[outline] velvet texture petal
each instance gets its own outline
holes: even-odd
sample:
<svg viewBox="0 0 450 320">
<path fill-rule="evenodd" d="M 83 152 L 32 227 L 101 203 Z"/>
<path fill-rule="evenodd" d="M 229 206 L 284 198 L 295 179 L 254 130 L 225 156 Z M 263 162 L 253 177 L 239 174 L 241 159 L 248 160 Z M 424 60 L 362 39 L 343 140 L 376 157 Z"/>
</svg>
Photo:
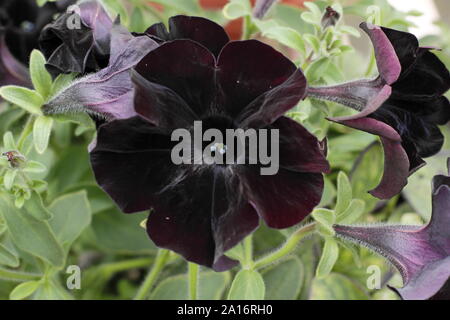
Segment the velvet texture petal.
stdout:
<svg viewBox="0 0 450 320">
<path fill-rule="evenodd" d="M 260 166 L 250 166 L 240 167 L 236 169 L 238 175 L 243 183 L 246 195 L 258 214 L 266 223 L 269 227 L 278 229 L 290 227 L 298 223 L 304 219 L 320 201 L 323 190 L 323 177 L 321 173 L 310 173 L 298 172 L 282 168 L 281 167 L 276 175 L 260 175 Z"/>
<path fill-rule="evenodd" d="M 157 194 L 170 180 L 172 174 L 176 174 L 177 168 L 171 163 L 170 154 L 172 146 L 169 136 L 157 128 L 150 125 L 144 120 L 138 117 L 134 117 L 129 119 L 112 121 L 99 127 L 97 142 L 90 154 L 91 162 L 98 184 L 105 190 L 124 212 L 131 213 L 150 209 L 157 198 Z"/>
<path fill-rule="evenodd" d="M 429 223 L 424 227 L 410 226 L 382 225 L 374 226 L 351 226 L 335 225 L 334 228 L 337 234 L 345 239 L 362 244 L 386 257 L 400 272 L 405 286 L 400 289 L 395 289 L 403 299 L 450 299 L 448 288 L 450 273 L 450 231 L 448 227 L 450 223 L 450 178 L 446 176 L 436 176 L 433 181 L 433 206 L 432 217 Z"/>
<path fill-rule="evenodd" d="M 157 47 L 157 43 L 146 36 L 134 37 L 125 29 L 116 23 L 112 30 L 111 39 L 112 47 L 116 48 L 111 51 L 110 64 L 105 68 L 95 73 L 79 79 L 74 82 L 68 87 L 50 100 L 43 108 L 44 113 L 49 114 L 55 114 L 67 112 L 85 112 L 108 120 L 128 118 L 136 115 L 133 102 L 134 90 L 129 72 L 146 54 Z"/>
<path fill-rule="evenodd" d="M 146 33 L 152 36 L 157 40 L 164 41 L 168 41 L 180 39 L 188 39 L 197 42 L 206 48 L 217 57 L 222 49 L 229 41 L 228 35 L 221 26 L 210 20 L 200 17 L 195 17 L 179 15 L 169 18 L 169 29 L 168 31 L 163 23 L 159 23 L 152 26 L 146 30 Z"/>
<path fill-rule="evenodd" d="M 106 66 L 108 62 L 110 47 L 110 35 L 113 22 L 99 2 L 94 0 L 81 3 L 76 11 L 75 9 L 62 15 L 54 22 L 46 26 L 42 31 L 39 40 L 40 47 L 47 60 L 47 69 L 55 76 L 61 73 L 77 72 L 82 74 L 98 70 Z"/>
<path fill-rule="evenodd" d="M 280 167 L 291 170 L 300 172 L 317 173 L 328 173 L 330 169 L 328 161 L 326 159 L 326 148 L 323 143 L 319 142 L 315 136 L 310 133 L 302 126 L 292 119 L 285 117 L 281 117 L 270 126 L 269 129 L 279 129 L 279 147 Z"/>
<path fill-rule="evenodd" d="M 167 87 L 180 96 L 197 116 L 197 118 L 210 112 L 214 102 L 215 86 L 214 78 L 215 72 L 215 59 L 211 52 L 198 43 L 191 40 L 174 40 L 160 45 L 157 49 L 152 51 L 141 60 L 135 69 L 142 77 L 151 82 Z"/>
<path fill-rule="evenodd" d="M 223 257 L 223 253 L 235 245 L 258 226 L 258 217 L 254 210 L 242 197 L 242 193 L 235 189 L 238 185 L 235 177 L 231 179 L 226 176 L 230 173 L 206 169 L 194 174 L 187 174 L 179 179 L 176 184 L 167 188 L 160 195 L 159 199 L 147 221 L 147 230 L 150 237 L 157 246 L 170 249 L 183 255 L 187 260 L 211 267 L 218 271 L 222 271 L 230 268 L 237 263 Z"/>
<path fill-rule="evenodd" d="M 234 117 L 242 111 L 254 100 L 264 93 L 286 82 L 293 74 L 296 70 L 295 65 L 288 59 L 280 53 L 271 47 L 257 40 L 248 40 L 231 42 L 224 47 L 219 57 L 217 68 L 218 102 L 230 116 Z"/>
</svg>

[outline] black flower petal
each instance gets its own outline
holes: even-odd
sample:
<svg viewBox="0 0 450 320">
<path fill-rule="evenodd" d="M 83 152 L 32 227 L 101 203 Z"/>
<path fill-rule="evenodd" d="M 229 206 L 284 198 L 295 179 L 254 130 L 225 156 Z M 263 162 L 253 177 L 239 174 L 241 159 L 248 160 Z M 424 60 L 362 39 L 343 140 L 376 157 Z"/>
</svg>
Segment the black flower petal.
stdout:
<svg viewBox="0 0 450 320">
<path fill-rule="evenodd" d="M 163 23 L 159 23 L 147 28 L 146 33 L 161 41 L 168 41 L 180 39 L 188 39 L 197 42 L 206 48 L 217 57 L 224 46 L 229 42 L 229 38 L 226 32 L 221 26 L 210 20 L 200 17 L 195 17 L 179 15 L 169 18 L 169 29 L 168 31 Z"/>
</svg>

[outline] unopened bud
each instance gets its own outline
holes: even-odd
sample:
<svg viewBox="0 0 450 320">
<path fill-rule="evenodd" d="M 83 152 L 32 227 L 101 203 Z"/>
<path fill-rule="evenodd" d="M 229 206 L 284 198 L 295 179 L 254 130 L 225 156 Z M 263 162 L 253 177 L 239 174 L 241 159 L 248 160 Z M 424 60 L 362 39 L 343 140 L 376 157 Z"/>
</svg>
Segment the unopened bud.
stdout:
<svg viewBox="0 0 450 320">
<path fill-rule="evenodd" d="M 324 29 L 328 28 L 327 27 L 336 25 L 341 15 L 330 6 L 328 6 L 323 16 L 321 22 L 323 30 Z"/>
<path fill-rule="evenodd" d="M 26 163 L 26 159 L 20 152 L 16 151 L 12 150 L 14 151 L 8 151 L 1 154 L 4 156 L 6 156 L 9 163 L 12 168 L 20 168 L 24 167 L 25 163 Z"/>
</svg>

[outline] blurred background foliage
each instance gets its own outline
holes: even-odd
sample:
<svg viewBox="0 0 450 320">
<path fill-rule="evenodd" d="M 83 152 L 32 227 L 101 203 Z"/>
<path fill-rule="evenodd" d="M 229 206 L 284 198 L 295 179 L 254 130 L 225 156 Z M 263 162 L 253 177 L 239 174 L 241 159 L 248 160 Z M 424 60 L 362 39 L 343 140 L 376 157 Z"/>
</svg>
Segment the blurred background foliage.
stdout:
<svg viewBox="0 0 450 320">
<path fill-rule="evenodd" d="M 0 209 L 3 214 L 0 219 L 0 298 L 65 299 L 133 299 L 157 252 L 140 225 L 146 217 L 146 213 L 127 215 L 121 213 L 95 183 L 89 164 L 87 147 L 96 132 L 91 122 L 70 118 L 54 119 L 48 147 L 43 153 L 36 151 L 32 134 L 21 142 L 21 131 L 26 124 L 27 113 L 24 109 L 2 102 L 0 109 L 0 132 L 5 134 L 1 152 L 9 151 L 17 143 L 27 158 L 35 161 L 41 170 L 30 170 L 22 176 L 11 173 L 6 160 L 2 160 L 2 187 L 14 196 L 15 204 L 0 198 Z M 331 84 L 357 78 L 375 76 L 377 71 L 370 43 L 357 27 L 360 21 L 368 21 L 404 31 L 414 26 L 410 19 L 421 15 L 416 11 L 400 11 L 391 6 L 387 0 L 317 1 L 287 0 L 279 1 L 262 21 L 251 17 L 252 0 L 102 0 L 112 17 L 120 13 L 122 23 L 132 31 L 142 32 L 154 22 L 166 22 L 171 15 L 183 14 L 207 17 L 223 25 L 234 40 L 250 35 L 271 44 L 301 66 L 312 84 Z M 382 149 L 375 136 L 327 122 L 324 117 L 341 115 L 351 112 L 337 104 L 306 99 L 289 112 L 289 116 L 300 122 L 321 139 L 327 136 L 329 149 L 328 158 L 334 171 L 326 177 L 326 188 L 320 207 L 333 209 L 336 202 L 338 173 L 342 171 L 348 176 L 353 199 L 364 200 L 364 206 L 357 223 L 382 222 L 421 224 L 429 219 L 431 210 L 431 177 L 438 173 L 444 173 L 446 158 L 450 156 L 450 131 L 448 126 L 441 128 L 447 138 L 445 146 L 439 154 L 427 160 L 428 165 L 410 177 L 408 185 L 401 194 L 387 201 L 378 200 L 367 193 L 379 180 L 384 167 Z M 317 235 L 304 240 L 294 253 L 278 264 L 266 267 L 261 272 L 265 285 L 265 299 L 398 299 L 385 285 L 401 286 L 401 278 L 383 259 L 363 249 L 339 242 L 339 256 L 332 269 L 317 277 L 316 270 L 322 254 L 323 238 Z M 151 299 L 188 299 L 186 261 L 172 252 L 150 295 Z M 201 268 L 199 299 L 226 299 L 236 270 L 217 273 Z M 281 245 L 295 228 L 279 231 L 261 225 L 254 235 L 254 256 L 261 256 Z M 450 68 L 450 25 L 443 21 L 435 21 L 440 34 L 424 36 L 420 44 L 442 48 L 438 55 Z M 66 267 L 70 265 L 80 265 L 82 272 L 81 290 L 66 290 Z M 342 15 L 336 27 L 322 29 L 320 22 L 324 9 L 330 5 Z M 379 266 L 382 275 L 381 289 L 367 289 L 368 266 Z M 34 214 L 33 206 L 50 211 L 54 218 L 47 220 L 38 217 L 23 218 L 24 214 Z M 30 181 L 34 184 L 31 192 L 22 185 Z M 42 200 L 31 201 L 39 193 Z"/>
</svg>

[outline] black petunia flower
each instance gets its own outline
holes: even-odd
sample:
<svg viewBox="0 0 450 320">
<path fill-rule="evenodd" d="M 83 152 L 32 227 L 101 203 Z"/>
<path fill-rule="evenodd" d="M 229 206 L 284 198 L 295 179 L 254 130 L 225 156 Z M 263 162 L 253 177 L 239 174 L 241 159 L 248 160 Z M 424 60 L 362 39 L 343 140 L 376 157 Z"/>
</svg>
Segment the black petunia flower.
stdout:
<svg viewBox="0 0 450 320">
<path fill-rule="evenodd" d="M 55 21 L 44 28 L 40 34 L 39 43 L 41 49 L 47 60 L 47 68 L 54 76 L 63 73 L 68 73 L 75 72 L 83 74 L 98 70 L 107 67 L 110 53 L 110 34 L 113 23 L 105 10 L 99 2 L 93 0 L 91 1 L 83 2 L 66 13 L 62 15 Z"/>
<path fill-rule="evenodd" d="M 41 7 L 37 5 L 35 0 L 2 0 L 0 3 L 0 86 L 7 85 L 20 85 L 27 86 L 31 85 L 26 65 L 27 65 L 31 51 L 38 46 L 38 38 L 41 31 L 44 26 L 52 21 L 54 15 L 65 10 L 70 4 L 75 2 L 75 0 L 62 0 L 55 2 L 47 3 Z"/>
<path fill-rule="evenodd" d="M 203 18 L 177 16 L 170 19 L 168 31 L 160 25 L 153 26 L 147 32 L 160 40 L 160 46 L 146 55 L 135 68 L 132 78 L 135 88 L 135 109 L 139 116 L 109 122 L 99 127 L 96 147 L 91 151 L 91 163 L 98 183 L 114 200 L 125 213 L 154 209 L 147 220 L 147 232 L 157 246 L 170 249 L 181 254 L 188 260 L 220 270 L 230 269 L 235 263 L 223 254 L 258 227 L 260 217 L 272 228 L 285 228 L 301 222 L 320 201 L 323 188 L 323 172 L 330 170 L 325 155 L 324 145 L 299 124 L 282 115 L 305 97 L 307 83 L 304 75 L 292 62 L 269 46 L 255 40 L 230 42 L 224 30 L 213 22 Z M 203 131 L 214 128 L 222 132 L 228 129 L 279 129 L 279 172 L 274 175 L 260 175 L 260 165 L 232 164 L 174 164 L 171 159 L 171 152 L 174 142 L 170 140 L 173 130 L 182 128 L 192 133 L 194 121 L 202 121 Z"/>
<path fill-rule="evenodd" d="M 427 48 L 419 47 L 417 37 L 408 33 L 364 23 L 360 26 L 369 36 L 374 46 L 379 75 L 375 80 L 360 80 L 330 87 L 310 88 L 308 93 L 312 97 L 321 98 L 337 102 L 353 108 L 361 112 L 353 116 L 329 119 L 336 122 L 380 136 L 385 152 L 385 171 L 379 186 L 370 192 L 375 196 L 381 198 L 389 198 L 400 192 L 407 182 L 407 177 L 426 163 L 421 158 L 432 156 L 440 150 L 443 144 L 443 137 L 438 127 L 448 122 L 450 118 L 450 105 L 448 99 L 442 95 L 450 88 L 450 74 L 442 62 Z"/>
<path fill-rule="evenodd" d="M 439 175 L 434 177 L 433 184 L 432 200 L 433 210 L 430 222 L 425 226 L 385 225 L 371 226 L 353 226 L 335 225 L 334 228 L 337 235 L 351 241 L 355 241 L 366 246 L 384 256 L 400 271 L 404 285 L 402 289 L 394 289 L 405 300 L 420 300 L 429 299 L 450 300 L 450 294 L 450 180 L 448 176 Z"/>
</svg>

